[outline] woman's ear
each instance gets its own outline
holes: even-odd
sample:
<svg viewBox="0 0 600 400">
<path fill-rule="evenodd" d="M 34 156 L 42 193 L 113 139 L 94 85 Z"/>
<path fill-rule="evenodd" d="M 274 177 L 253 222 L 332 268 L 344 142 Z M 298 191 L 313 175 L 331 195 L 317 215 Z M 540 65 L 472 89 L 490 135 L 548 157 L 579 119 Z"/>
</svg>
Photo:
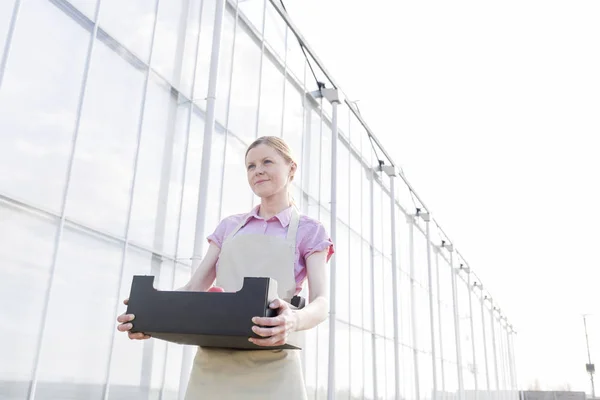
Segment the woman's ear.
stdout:
<svg viewBox="0 0 600 400">
<path fill-rule="evenodd" d="M 294 177 L 297 170 L 297 165 L 296 163 L 292 161 L 290 165 L 291 166 L 290 173 L 290 181 L 292 181 Z"/>
</svg>

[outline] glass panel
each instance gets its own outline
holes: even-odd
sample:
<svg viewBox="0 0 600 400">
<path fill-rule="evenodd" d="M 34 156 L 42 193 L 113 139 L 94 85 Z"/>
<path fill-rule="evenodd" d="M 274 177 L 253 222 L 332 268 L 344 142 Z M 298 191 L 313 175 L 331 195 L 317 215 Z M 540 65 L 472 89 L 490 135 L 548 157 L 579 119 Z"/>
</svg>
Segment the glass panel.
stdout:
<svg viewBox="0 0 600 400">
<path fill-rule="evenodd" d="M 95 13 L 97 5 L 97 0 L 66 0 L 74 6 L 80 11 L 88 18 L 93 21 L 95 21 Z"/>
<path fill-rule="evenodd" d="M 318 367 L 317 378 L 317 399 L 327 399 L 328 375 L 328 370 L 329 362 L 328 364 L 329 344 L 329 320 L 326 320 L 318 326 L 317 331 L 318 339 L 317 352 L 318 350 L 317 359 Z"/>
<path fill-rule="evenodd" d="M 400 282 L 398 286 L 402 295 L 400 297 L 401 320 L 400 324 L 401 330 L 401 338 L 400 340 L 404 345 L 412 347 L 413 343 L 412 338 L 412 324 L 411 291 L 411 286 L 410 277 L 401 270 L 399 277 Z"/>
<path fill-rule="evenodd" d="M 392 224 L 391 211 L 392 201 L 389 195 L 382 191 L 382 202 L 381 206 L 382 212 L 382 225 L 383 233 L 382 231 L 383 252 L 385 256 L 391 258 L 392 250 Z M 385 181 L 389 181 L 389 178 L 384 174 L 383 178 Z"/>
<path fill-rule="evenodd" d="M 424 353 L 420 352 L 418 355 L 419 363 L 419 385 L 420 399 L 424 400 L 428 399 L 432 399 L 433 389 L 433 372 L 431 354 L 429 353 Z"/>
<path fill-rule="evenodd" d="M 402 359 L 400 364 L 402 369 L 401 380 L 401 393 L 403 394 L 403 398 L 407 400 L 412 400 L 416 399 L 415 388 L 414 354 L 413 349 L 409 347 L 403 346 L 401 348 L 401 355 Z"/>
<path fill-rule="evenodd" d="M 382 234 L 383 236 L 382 205 L 382 189 L 378 181 L 373 182 L 373 225 L 374 239 L 373 244 L 378 251 L 383 251 L 383 241 Z M 377 177 L 381 174 L 376 174 Z"/>
<path fill-rule="evenodd" d="M 387 389 L 386 380 L 389 373 L 393 373 L 393 369 L 389 372 L 386 368 L 386 355 L 385 340 L 380 337 L 376 337 L 376 358 L 375 356 L 377 372 L 376 377 L 377 390 L 378 398 L 387 399 Z"/>
<path fill-rule="evenodd" d="M 302 162 L 301 169 L 307 169 L 309 165 L 304 165 L 305 159 L 307 155 L 303 153 L 303 139 L 302 135 L 304 123 L 304 97 L 288 79 L 285 82 L 285 98 L 283 124 L 283 138 L 288 144 L 297 158 L 303 157 Z M 301 176 L 297 174 L 297 177 Z"/>
<path fill-rule="evenodd" d="M 147 63 L 149 58 L 152 36 L 156 13 L 156 6 L 157 0 L 131 0 L 124 2 L 120 0 L 103 0 L 100 19 L 100 27 L 143 61 Z"/>
<path fill-rule="evenodd" d="M 133 200 L 129 237 L 131 241 L 139 243 L 160 253 L 175 254 L 183 178 L 183 172 L 189 110 L 189 104 L 179 105 L 177 96 L 168 84 L 153 75 L 149 83 L 145 107 Z"/>
<path fill-rule="evenodd" d="M 309 105 L 310 119 L 310 133 L 309 143 L 304 161 L 306 174 L 305 175 L 304 187 L 309 196 L 318 201 L 320 197 L 320 181 L 321 177 L 320 170 L 322 155 L 323 154 L 321 149 L 322 143 L 321 138 L 322 122 L 317 111 Z"/>
<path fill-rule="evenodd" d="M 74 130 L 90 34 L 69 16 L 50 2 L 41 0 L 21 2 L 18 23 L 14 33 L 11 54 L 7 64 L 0 96 L 0 149 L 0 191 L 4 194 L 58 213 L 61 209 Z M 45 32 L 39 36 L 31 32 Z"/>
<path fill-rule="evenodd" d="M 351 228 L 361 233 L 362 228 L 362 202 L 363 198 L 360 194 L 369 187 L 363 188 L 364 179 L 360 179 L 364 174 L 364 170 L 356 157 L 350 154 L 350 161 L 349 174 L 350 178 L 349 185 L 349 215 Z"/>
<path fill-rule="evenodd" d="M 363 365 L 364 387 L 364 399 L 374 399 L 374 383 L 373 354 L 373 337 L 371 332 L 366 332 L 366 330 L 363 334 L 363 349 L 364 361 Z"/>
<path fill-rule="evenodd" d="M 317 339 L 318 335 L 317 334 L 319 328 L 315 328 L 305 332 L 305 346 L 303 347 L 304 371 L 305 386 L 306 386 L 308 398 L 313 400 L 316 398 L 317 378 L 319 372 L 317 364 L 317 355 L 319 351 Z"/>
<path fill-rule="evenodd" d="M 137 140 L 139 113 L 144 81 L 144 72 L 136 68 L 103 42 L 97 40 L 88 79 L 85 101 L 83 106 L 79 136 L 76 149 L 71 184 L 66 212 L 68 217 L 119 236 L 124 236 L 130 197 Z"/>
<path fill-rule="evenodd" d="M 210 64 L 212 51 L 212 40 L 215 15 L 215 6 L 216 2 L 212 0 L 203 1 L 201 3 L 200 27 L 193 29 L 199 29 L 199 38 L 197 55 L 196 60 L 196 73 L 193 91 L 193 96 L 194 100 L 201 108 L 205 109 L 206 105 L 206 98 L 208 90 Z"/>
<path fill-rule="evenodd" d="M 278 57 L 284 62 L 286 56 L 285 54 L 286 44 L 287 26 L 270 1 L 266 1 L 266 6 L 265 30 L 264 34 L 265 40 L 270 46 Z M 293 33 L 290 32 L 289 34 L 293 40 L 294 38 Z"/>
<path fill-rule="evenodd" d="M 349 234 L 348 227 L 338 220 L 337 225 L 337 232 L 338 234 L 336 246 L 336 255 L 337 259 L 336 264 L 336 317 L 343 321 L 349 322 L 350 283 L 349 282 L 350 269 L 349 248 Z"/>
<path fill-rule="evenodd" d="M 256 123 L 258 104 L 258 98 L 261 52 L 259 45 L 250 37 L 250 34 L 243 23 L 238 22 L 235 45 L 233 71 L 231 86 L 231 93 L 228 124 L 228 129 L 233 132 L 249 145 L 256 137 Z M 254 3 L 256 0 L 251 0 L 241 4 Z"/>
<path fill-rule="evenodd" d="M 336 394 L 335 399 L 341 399 L 350 400 L 350 348 L 350 330 L 348 325 L 340 322 L 336 322 L 335 343 L 335 366 L 336 374 L 335 378 Z"/>
<path fill-rule="evenodd" d="M 225 137 L 224 131 L 215 130 L 212 137 L 210 166 L 206 210 L 204 221 L 204 228 L 205 236 L 211 234 L 218 224 L 220 220 L 220 216 L 218 212 L 222 203 L 221 194 L 223 182 L 222 173 L 224 171 Z M 239 189 L 247 191 L 248 183 Z"/>
<path fill-rule="evenodd" d="M 121 243 L 110 242 L 100 237 L 92 236 L 67 225 L 62 236 L 48 309 L 47 323 L 42 345 L 42 353 L 39 365 L 39 382 L 46 384 L 38 386 L 37 399 L 74 398 L 100 399 L 106 376 L 111 340 L 115 327 L 115 307 L 118 301 L 119 284 L 123 247 Z M 72 324 L 72 315 L 77 315 L 78 323 Z M 69 334 L 65 336 L 65 326 L 69 326 Z M 56 385 L 67 381 L 70 385 Z"/>
<path fill-rule="evenodd" d="M 225 164 L 223 180 L 223 185 L 222 218 L 235 214 L 244 213 L 248 212 L 251 207 L 251 199 L 252 193 L 248 183 L 247 175 L 245 165 L 245 158 L 246 146 L 236 138 L 230 135 L 227 141 L 227 153 L 225 159 Z"/>
<path fill-rule="evenodd" d="M 355 232 L 350 232 L 350 242 L 349 246 L 350 256 L 350 267 L 349 271 L 350 289 L 350 304 L 350 322 L 354 325 L 363 327 L 363 282 L 362 284 L 363 269 L 368 267 L 368 265 L 364 265 L 363 261 L 361 241 L 360 237 Z"/>
<path fill-rule="evenodd" d="M 320 195 L 319 200 L 322 206 L 329 210 L 331 206 L 332 159 L 331 156 L 331 141 L 332 137 L 331 133 L 331 129 L 324 121 L 322 127 L 323 129 L 321 137 L 321 152 L 320 187 Z"/>
<path fill-rule="evenodd" d="M 349 214 L 350 208 L 349 204 L 351 195 L 350 194 L 350 182 L 349 159 L 350 155 L 348 150 L 344 143 L 340 140 L 338 140 L 337 169 L 337 175 L 336 179 L 337 187 L 337 216 L 343 221 L 348 224 L 349 222 Z"/>
<path fill-rule="evenodd" d="M 362 399 L 364 388 L 364 377 L 363 366 L 367 366 L 364 360 L 363 347 L 363 331 L 354 327 L 352 327 L 350 331 L 350 354 L 349 358 L 351 399 Z"/>
<path fill-rule="evenodd" d="M 190 96 L 194 65 L 196 48 L 199 32 L 201 0 L 178 0 L 174 1 L 160 1 L 159 5 L 151 64 L 153 68 L 169 82 L 187 96 Z"/>
<path fill-rule="evenodd" d="M 180 222 L 180 228 L 178 248 L 178 256 L 184 258 L 192 257 L 196 221 L 199 184 L 202 158 L 202 152 L 204 121 L 203 116 L 199 113 L 198 109 L 194 107 L 191 118 L 187 151 L 186 160 L 185 174 Z"/>
<path fill-rule="evenodd" d="M 380 335 L 384 335 L 385 331 L 385 320 L 387 316 L 384 311 L 383 269 L 383 259 L 381 254 L 376 250 L 374 261 L 374 273 L 373 277 L 374 281 L 374 293 L 375 327 L 375 332 Z"/>
<path fill-rule="evenodd" d="M 260 34 L 262 31 L 263 19 L 265 8 L 264 10 L 266 0 L 238 0 L 239 9 L 248 20 L 255 30 L 257 30 Z"/>
<path fill-rule="evenodd" d="M 234 53 L 234 42 L 235 30 L 240 28 L 236 26 L 235 12 L 227 6 L 224 15 L 222 32 L 218 79 L 217 84 L 216 119 L 225 126 L 227 126 L 229 103 L 230 100 L 229 95 L 231 84 L 231 71 L 235 62 Z"/>
<path fill-rule="evenodd" d="M 0 362 L 0 398 L 15 399 L 26 398 L 29 384 L 32 377 L 37 342 L 43 315 L 42 315 L 53 253 L 58 220 L 35 214 L 0 201 L 0 219 L 3 225 L 0 234 L 0 303 L 6 305 L 0 308 L 0 352 L 2 359 L 11 362 Z"/>
<path fill-rule="evenodd" d="M 370 241 L 371 239 L 371 225 L 375 222 L 373 221 L 372 206 L 373 202 L 372 195 L 372 190 L 375 188 L 371 185 L 372 181 L 373 171 L 365 170 L 361 173 L 362 187 L 362 234 L 364 238 Z"/>
<path fill-rule="evenodd" d="M 372 275 L 372 270 L 373 266 L 372 262 L 371 249 L 368 242 L 362 240 L 362 261 L 363 265 L 362 276 L 363 308 L 363 327 L 369 330 L 373 330 L 373 317 L 372 304 L 373 306 L 372 288 L 371 284 L 373 280 Z"/>
<path fill-rule="evenodd" d="M 393 300 L 393 286 L 392 265 L 390 260 L 386 258 L 383 258 L 382 284 L 383 288 L 383 312 L 386 317 L 384 319 L 384 333 L 387 338 L 394 339 L 394 321 L 393 317 L 394 313 Z"/>
<path fill-rule="evenodd" d="M 281 136 L 282 128 L 284 89 L 285 80 L 283 74 L 283 70 L 275 66 L 272 60 L 265 54 L 263 58 L 262 69 L 259 116 L 258 125 L 258 136 Z"/>
<path fill-rule="evenodd" d="M 393 340 L 385 340 L 386 369 L 386 398 L 392 400 L 396 399 L 395 392 L 395 363 L 394 359 L 395 355 L 394 343 Z"/>
</svg>

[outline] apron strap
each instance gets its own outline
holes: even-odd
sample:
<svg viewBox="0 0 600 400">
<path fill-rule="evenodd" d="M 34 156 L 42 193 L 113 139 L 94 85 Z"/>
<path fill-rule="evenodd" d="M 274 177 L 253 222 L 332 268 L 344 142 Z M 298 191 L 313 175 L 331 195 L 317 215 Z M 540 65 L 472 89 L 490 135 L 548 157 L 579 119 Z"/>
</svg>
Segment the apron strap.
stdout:
<svg viewBox="0 0 600 400">
<path fill-rule="evenodd" d="M 297 232 L 299 224 L 299 214 L 295 207 L 296 206 L 292 206 L 292 213 L 290 221 L 288 228 L 287 237 L 287 241 L 290 242 L 296 246 L 296 240 Z"/>
<path fill-rule="evenodd" d="M 226 240 L 232 238 L 248 221 L 250 217 L 249 215 L 246 215 L 240 222 L 236 227 L 225 239 Z"/>
</svg>

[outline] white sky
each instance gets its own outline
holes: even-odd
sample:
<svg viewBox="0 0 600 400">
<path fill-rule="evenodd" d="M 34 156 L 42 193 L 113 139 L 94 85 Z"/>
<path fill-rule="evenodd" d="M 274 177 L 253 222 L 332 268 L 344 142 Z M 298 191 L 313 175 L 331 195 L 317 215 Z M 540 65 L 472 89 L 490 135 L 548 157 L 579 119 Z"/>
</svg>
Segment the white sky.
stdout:
<svg viewBox="0 0 600 400">
<path fill-rule="evenodd" d="M 526 390 L 537 378 L 542 389 L 557 389 L 569 384 L 572 389 L 590 391 L 589 376 L 584 372 L 587 358 L 581 313 L 595 313 L 588 320 L 593 359 L 600 365 L 600 307 L 598 301 L 598 244 L 600 240 L 600 156 L 600 1 L 504 1 L 500 2 L 434 1 L 420 2 L 333 0 L 286 0 L 287 10 L 333 76 L 352 100 L 358 100 L 362 115 L 394 158 L 447 234 L 484 282 L 518 332 L 516 349 L 520 387 Z"/>
</svg>

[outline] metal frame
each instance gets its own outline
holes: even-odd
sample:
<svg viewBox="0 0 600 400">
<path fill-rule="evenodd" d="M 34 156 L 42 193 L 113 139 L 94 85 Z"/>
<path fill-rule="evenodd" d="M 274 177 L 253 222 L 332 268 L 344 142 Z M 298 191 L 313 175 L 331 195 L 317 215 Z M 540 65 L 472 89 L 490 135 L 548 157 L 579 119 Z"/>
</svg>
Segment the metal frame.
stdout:
<svg viewBox="0 0 600 400">
<path fill-rule="evenodd" d="M 475 400 L 479 399 L 478 372 L 475 339 L 475 332 L 473 318 L 472 292 L 473 288 L 471 281 L 470 267 L 467 271 L 468 298 L 469 304 L 469 311 L 470 329 L 472 349 L 473 371 L 474 378 Z"/>
<path fill-rule="evenodd" d="M 446 390 L 445 379 L 445 373 L 443 343 L 443 332 L 441 299 L 440 282 L 440 268 L 439 266 L 440 248 L 435 247 L 435 251 L 436 285 L 436 291 L 438 311 L 438 319 L 439 341 L 440 353 L 439 357 L 440 361 L 441 383 L 441 389 L 444 394 Z M 444 247 L 444 243 L 443 243 L 441 247 Z"/>
<path fill-rule="evenodd" d="M 459 309 L 456 279 L 457 272 L 454 266 L 454 262 L 453 251 L 450 255 L 451 278 L 453 301 L 454 320 L 455 330 L 455 335 L 457 359 L 458 382 L 459 392 L 459 400 L 463 400 L 465 398 L 464 393 L 464 388 L 462 359 L 462 355 L 460 339 L 461 338 L 460 329 Z"/>
<path fill-rule="evenodd" d="M 431 219 L 429 213 L 419 214 L 421 218 L 425 221 L 426 227 L 427 262 L 428 270 L 428 288 L 430 315 L 431 344 L 432 368 L 433 387 L 432 400 L 436 400 L 438 388 L 437 385 L 437 375 L 436 354 L 435 331 L 434 333 L 435 321 L 434 308 L 433 289 L 434 291 L 433 282 L 433 276 L 431 258 L 430 222 Z"/>
<path fill-rule="evenodd" d="M 410 274 L 411 284 L 410 288 L 411 302 L 411 319 L 413 354 L 415 385 L 415 399 L 420 400 L 419 364 L 418 355 L 417 325 L 416 298 L 415 286 L 414 245 L 414 235 L 415 217 L 411 215 L 407 215 L 407 220 L 409 223 L 409 246 Z"/>
</svg>

